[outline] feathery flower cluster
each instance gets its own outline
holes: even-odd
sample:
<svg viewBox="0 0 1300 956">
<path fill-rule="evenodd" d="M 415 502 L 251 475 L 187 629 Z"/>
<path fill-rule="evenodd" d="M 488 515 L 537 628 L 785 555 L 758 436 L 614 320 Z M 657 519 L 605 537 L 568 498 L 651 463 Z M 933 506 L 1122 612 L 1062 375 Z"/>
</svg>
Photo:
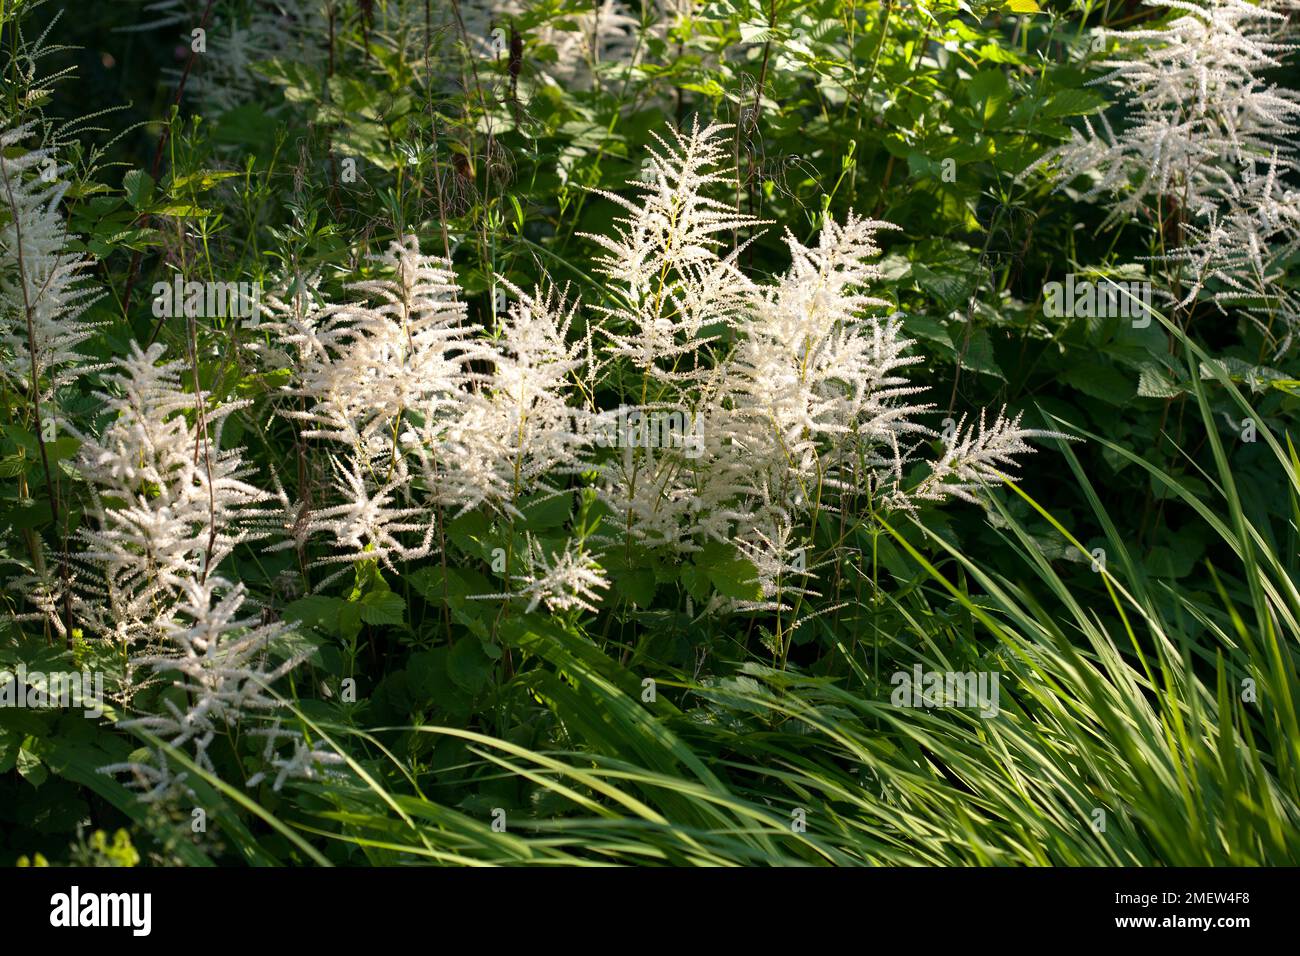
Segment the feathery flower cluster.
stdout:
<svg viewBox="0 0 1300 956">
<path fill-rule="evenodd" d="M 1072 132 L 1072 139 L 1029 168 L 1050 167 L 1067 182 L 1086 175 L 1093 179 L 1084 197 L 1110 196 L 1113 217 L 1131 217 L 1150 204 L 1163 204 L 1164 218 L 1179 223 L 1173 245 L 1163 260 L 1177 270 L 1182 295 L 1170 295 L 1181 307 L 1192 303 L 1212 281 L 1219 287 L 1211 297 L 1222 306 L 1232 303 L 1255 313 L 1265 326 L 1276 316 L 1288 330 L 1300 322 L 1300 300 L 1277 284 L 1282 262 L 1300 247 L 1300 193 L 1286 179 L 1297 171 L 1293 143 L 1300 111 L 1300 93 L 1263 80 L 1264 72 L 1278 68 L 1297 47 L 1291 17 L 1298 8 L 1293 0 L 1146 0 L 1147 4 L 1182 12 L 1160 29 L 1099 32 L 1101 39 L 1118 41 L 1118 52 L 1100 64 L 1110 72 L 1095 82 L 1113 86 L 1131 118 L 1117 130 L 1104 115 Z"/>
<path fill-rule="evenodd" d="M 331 458 L 335 472 L 333 503 L 308 513 L 298 524 L 299 538 L 325 532 L 341 548 L 317 563 L 349 563 L 365 557 L 386 563 L 427 555 L 439 512 L 459 513 L 484 504 L 511 513 L 522 493 L 549 490 L 548 478 L 572 472 L 580 465 L 584 431 L 568 398 L 590 367 L 591 337 L 569 341 L 576 307 L 554 290 L 527 293 L 506 284 L 516 297 L 492 340 L 472 333 L 448 262 L 420 253 L 416 236 L 406 236 L 374 259 L 385 276 L 349 285 L 364 298 L 354 305 L 321 307 L 309 313 L 272 301 L 273 320 L 266 327 L 279 339 L 279 354 L 295 353 L 295 379 L 289 391 L 304 407 L 287 407 L 282 414 L 305 425 L 303 437 L 327 441 L 340 450 Z M 403 544 L 412 531 L 419 540 Z"/>
<path fill-rule="evenodd" d="M 638 180 L 627 183 L 636 195 L 631 199 L 603 190 L 593 191 L 624 209 L 628 214 L 614 221 L 615 235 L 585 234 L 606 251 L 595 259 L 595 270 L 607 279 L 609 292 L 619 305 L 600 308 L 610 327 L 610 356 L 627 358 L 647 376 L 663 381 L 685 383 L 702 373 L 698 353 L 726 327 L 734 325 L 752 297 L 753 285 L 736 265 L 743 246 L 720 257 L 725 235 L 761 224 L 706 193 L 731 180 L 733 173 L 723 167 L 729 149 L 718 123 L 701 129 L 697 123 L 687 136 L 674 129 L 671 143 L 654 134 L 662 149 L 649 148 Z"/>
<path fill-rule="evenodd" d="M 0 378 L 28 397 L 34 414 L 38 409 L 41 420 L 31 422 L 41 441 L 49 441 L 51 426 L 56 433 L 62 418 L 57 403 L 59 389 L 102 367 L 88 362 L 77 348 L 91 336 L 94 326 L 81 318 L 101 293 L 85 275 L 92 260 L 68 250 L 69 236 L 59 205 L 69 183 L 59 180 L 69 167 L 58 165 L 52 149 L 38 148 L 20 152 L 20 145 L 33 135 L 33 122 L 0 132 Z M 12 582 L 34 610 L 17 615 L 17 619 L 47 621 L 61 634 L 65 632 L 67 569 L 63 567 L 60 581 L 55 581 L 38 545 L 32 549 L 30 566 Z"/>
<path fill-rule="evenodd" d="M 537 288 L 527 293 L 505 280 L 498 280 L 514 297 L 485 350 L 491 371 L 478 376 L 478 387 L 463 395 L 459 420 L 448 435 L 451 461 L 441 467 L 455 479 L 445 504 L 463 509 L 485 501 L 512 512 L 515 500 L 526 490 L 549 489 L 548 478 L 580 471 L 589 415 L 584 408 L 569 405 L 572 393 L 584 386 L 589 394 L 594 366 L 593 345 L 590 332 L 580 338 L 571 335 L 578 303 L 568 301 L 561 290 Z M 417 446 L 427 483 L 431 483 L 437 468 L 434 452 L 437 444 L 422 436 Z"/>
<path fill-rule="evenodd" d="M 477 348 L 464 322 L 465 306 L 456 300 L 455 277 L 442 261 L 421 255 L 413 236 L 377 257 L 377 265 L 393 276 L 356 283 L 352 288 L 372 300 L 352 306 L 326 306 L 293 312 L 285 322 L 273 302 L 274 320 L 266 326 L 281 345 L 298 353 L 292 392 L 303 407 L 286 409 L 283 414 L 303 424 L 303 437 L 325 440 L 338 450 L 331 454 L 334 505 L 309 512 L 297 525 L 299 538 L 326 532 L 342 550 L 325 557 L 321 563 L 353 562 L 367 556 L 387 563 L 428 553 L 432 524 L 423 520 L 423 509 L 402 504 L 410 496 L 410 461 L 406 453 L 415 431 L 432 432 L 447 428 L 460 391 L 469 385 Z M 425 532 L 421 544 L 406 547 L 399 536 L 411 531 Z"/>
<path fill-rule="evenodd" d="M 607 584 L 598 549 L 634 541 L 680 554 L 732 541 L 758 570 L 760 600 L 715 602 L 710 608 L 781 609 L 790 595 L 813 595 L 802 530 L 819 510 L 904 508 L 953 497 L 972 501 L 1042 434 L 1000 414 L 961 428 L 919 483 L 908 476 L 934 433 L 918 421 L 929 409 L 903 372 L 914 363 L 900 318 L 866 291 L 879 278 L 877 234 L 891 225 L 854 216 L 827 224 L 811 245 L 787 236 L 792 266 L 771 282 L 755 282 L 739 268 L 736 236 L 761 224 L 709 194 L 731 184 L 726 126 L 696 126 L 658 141 L 630 198 L 604 193 L 625 211 L 609 236 L 594 236 L 610 304 L 598 308 L 600 323 L 580 323 L 577 303 L 547 284 L 527 292 L 500 279 L 513 301 L 488 330 L 472 326 L 450 262 L 421 253 L 418 236 L 404 236 L 373 257 L 371 274 L 346 286 L 353 302 L 329 303 L 313 275 L 267 297 L 266 341 L 256 346 L 266 365 L 291 371 L 278 413 L 326 451 L 333 482 L 324 495 L 306 487 L 296 507 L 279 495 L 288 516 L 281 548 L 326 539 L 314 563 L 338 568 L 318 588 L 358 561 L 394 562 L 427 556 L 446 516 L 481 507 L 519 517 L 524 500 L 565 493 L 568 476 L 587 474 L 611 516 L 598 537 L 573 539 L 559 549 L 528 536 L 512 581 L 529 610 L 595 611 Z M 338 758 L 289 728 L 270 685 L 299 663 L 268 664 L 268 648 L 285 630 L 241 615 L 246 593 L 216 573 L 234 547 L 269 534 L 271 495 L 251 485 L 240 449 L 221 449 L 222 423 L 244 403 L 221 403 L 181 387 L 182 366 L 155 345 L 120 359 L 100 398 L 112 417 L 99 437 L 84 434 L 76 465 L 91 493 L 71 600 L 86 628 L 131 650 L 133 670 L 176 683 L 157 711 L 134 722 L 213 770 L 209 748 L 227 727 L 264 717 L 248 734 L 266 738 L 263 767 L 248 783 L 313 775 Z M 688 422 L 691 441 L 632 441 L 605 453 L 592 436 L 611 416 L 595 408 L 597 372 L 611 363 L 637 373 L 641 417 L 670 412 Z M 161 748 L 151 759 L 105 768 L 128 775 L 148 800 L 186 789 Z"/>
<path fill-rule="evenodd" d="M 263 503 L 271 497 L 246 481 L 249 471 L 240 449 L 221 449 L 223 421 L 246 403 L 215 404 L 207 393 L 187 393 L 180 387 L 181 361 L 164 362 L 161 343 L 142 350 L 135 344 L 107 380 L 111 390 L 98 395 L 112 417 L 99 437 L 82 433 L 76 466 L 89 488 L 88 523 L 77 532 L 82 549 L 71 556 L 77 569 L 71 597 L 75 613 L 89 633 L 115 641 L 133 655 L 118 696 L 128 703 L 142 687 L 174 675 L 174 686 L 184 692 L 184 707 L 173 696 L 161 696 L 163 711 L 125 722 L 157 734 L 173 747 L 189 746 L 199 767 L 214 770 L 207 751 L 217 734 L 254 714 L 274 715 L 281 705 L 268 688 L 301 661 L 292 658 L 269 671 L 263 664 L 268 643 L 285 632 L 281 625 L 256 626 L 252 619 L 239 617 L 246 593 L 213 573 L 237 544 L 263 537 L 271 526 Z M 278 768 L 277 789 L 289 772 L 309 776 L 337 757 L 308 746 L 300 734 L 277 730 L 268 741 L 267 765 Z M 147 801 L 184 790 L 185 774 L 177 774 L 161 749 L 149 761 L 110 765 L 104 772 L 125 773 Z M 286 740 L 291 743 L 291 756 L 276 756 Z"/>
<path fill-rule="evenodd" d="M 292 656 L 273 668 L 266 667 L 269 644 L 288 630 L 282 623 L 261 625 L 253 618 L 239 616 L 245 600 L 245 588 L 214 576 L 202 581 L 183 579 L 175 613 L 163 624 L 164 653 L 140 656 L 133 662 L 160 675 L 175 675 L 174 687 L 184 694 L 184 707 L 172 696 L 163 698 L 164 713 L 148 715 L 122 722 L 122 727 L 138 727 L 155 735 L 172 748 L 191 748 L 196 765 L 209 772 L 217 771 L 207 750 L 218 735 L 257 715 L 273 716 L 281 709 L 281 702 L 269 687 L 302 661 Z M 278 774 L 273 788 L 278 791 L 289 776 L 315 778 L 324 765 L 341 763 L 339 755 L 312 747 L 300 732 L 283 730 L 278 716 L 271 727 L 254 727 L 250 733 L 268 738 L 264 762 Z M 160 747 L 149 762 L 137 761 L 108 765 L 102 772 L 126 774 L 147 803 L 186 790 L 186 772 L 176 773 Z M 246 782 L 250 787 L 263 780 L 266 772 L 258 772 Z M 287 757 L 280 749 L 285 742 L 291 745 Z"/>
<path fill-rule="evenodd" d="M 997 480 L 1017 455 L 1030 450 L 1026 438 L 1051 436 L 1000 415 L 977 430 L 962 428 L 919 486 L 907 488 L 904 475 L 934 432 L 917 420 L 932 407 L 911 400 L 921 390 L 900 373 L 914 361 L 899 317 L 871 314 L 888 304 L 865 294 L 864 288 L 878 278 L 876 234 L 892 226 L 850 215 L 843 225 L 828 221 L 813 247 L 788 237 L 792 268 L 772 284 L 755 284 L 737 268 L 737 248 L 723 256 L 721 235 L 759 225 L 704 192 L 729 178 L 723 125 L 695 126 L 652 153 L 633 200 L 604 193 L 627 211 L 612 236 L 592 236 L 607 252 L 597 262 L 619 304 L 603 310 L 610 329 L 610 356 L 636 366 L 644 374 L 643 410 L 679 409 L 689 417 L 700 444 L 691 455 L 681 448 L 628 447 L 601 465 L 598 492 L 624 537 L 688 553 L 710 539 L 736 543 L 760 569 L 766 597 L 778 580 L 796 581 L 807 574 L 789 530 L 817 510 L 834 510 L 833 491 L 842 502 L 864 495 L 875 509 L 907 508 L 952 496 L 971 500 L 980 481 Z M 737 341 L 729 350 L 723 344 L 724 335 Z"/>
<path fill-rule="evenodd" d="M 130 355 L 116 362 L 117 371 L 107 377 L 111 390 L 97 395 L 112 417 L 101 436 L 77 433 L 82 442 L 75 464 L 89 488 L 88 523 L 77 532 L 82 549 L 71 557 L 78 568 L 73 597 L 74 609 L 90 632 L 130 646 L 155 646 L 162 636 L 187 581 L 203 581 L 239 542 L 263 536 L 267 524 L 262 503 L 270 497 L 245 481 L 249 471 L 239 449 L 220 449 L 223 421 L 243 403 L 215 404 L 206 393 L 186 393 L 180 386 L 181 361 L 161 362 L 164 347 L 157 343 L 144 350 L 133 344 Z"/>
<path fill-rule="evenodd" d="M 985 410 L 981 410 L 978 426 L 968 424 L 964 414 L 956 426 L 953 438 L 947 442 L 940 458 L 932 464 L 930 473 L 910 494 L 917 500 L 942 501 L 951 496 L 976 504 L 978 491 L 986 485 L 997 481 L 1014 466 L 1016 455 L 1032 453 L 1033 449 L 1024 441 L 1028 437 L 1066 437 L 1053 433 L 1020 428 L 1021 412 L 1008 419 L 1004 409 L 989 422 Z"/>
<path fill-rule="evenodd" d="M 56 391 L 92 369 L 76 348 L 92 335 L 93 326 L 80 318 L 100 293 L 84 274 L 91 260 L 68 250 L 69 237 L 59 205 L 69 184 L 59 179 L 69 168 L 58 165 L 51 150 L 39 147 L 11 157 L 7 154 L 33 134 L 32 123 L 0 132 L 0 283 L 0 373 L 21 390 L 38 389 L 42 405 L 50 403 Z"/>
<path fill-rule="evenodd" d="M 544 547 L 530 535 L 523 556 L 524 572 L 513 576 L 520 584 L 518 595 L 528 600 L 527 611 L 531 612 L 543 603 L 553 612 L 562 612 L 576 608 L 595 613 L 600 599 L 598 591 L 608 588 L 608 581 L 602 568 L 586 550 L 581 542 L 570 540 L 564 549 L 550 556 Z"/>
</svg>

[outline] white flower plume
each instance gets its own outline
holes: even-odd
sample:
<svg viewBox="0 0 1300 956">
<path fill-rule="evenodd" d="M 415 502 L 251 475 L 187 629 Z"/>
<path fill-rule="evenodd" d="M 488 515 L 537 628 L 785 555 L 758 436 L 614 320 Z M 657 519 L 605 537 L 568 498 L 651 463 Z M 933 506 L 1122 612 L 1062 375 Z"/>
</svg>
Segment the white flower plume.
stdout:
<svg viewBox="0 0 1300 956">
<path fill-rule="evenodd" d="M 94 327 L 80 318 L 101 293 L 84 275 L 92 260 L 68 250 L 69 235 L 59 205 L 69 184 L 61 178 L 69 169 L 58 165 L 53 152 L 40 147 L 12 156 L 8 155 L 32 134 L 32 123 L 0 132 L 0 355 L 0 372 L 21 390 L 38 389 L 42 403 L 49 403 L 55 391 L 91 369 L 78 347 L 91 336 Z"/>
<path fill-rule="evenodd" d="M 244 722 L 275 717 L 272 727 L 252 727 L 251 734 L 269 738 L 263 760 L 277 772 L 276 791 L 291 776 L 314 778 L 325 765 L 343 761 L 334 752 L 311 746 L 300 732 L 281 730 L 283 704 L 271 686 L 300 663 L 302 657 L 291 657 L 272 667 L 267 660 L 270 644 L 288 631 L 283 624 L 259 624 L 254 617 L 240 616 L 246 597 L 245 588 L 214 576 L 204 581 L 182 581 L 176 615 L 161 628 L 162 644 L 158 652 L 136 658 L 133 663 L 163 677 L 172 677 L 172 684 L 184 697 L 163 696 L 163 712 L 122 721 L 123 728 L 139 727 L 161 738 L 169 747 L 189 749 L 196 765 L 209 772 L 217 771 L 208 749 L 219 736 L 237 730 Z M 186 774 L 175 772 L 163 749 L 156 751 L 149 762 L 130 762 L 102 767 L 102 772 L 127 774 L 146 801 L 185 791 Z M 248 779 L 249 787 L 263 780 L 264 771 Z M 287 758 L 281 750 L 286 741 L 290 746 Z"/>
<path fill-rule="evenodd" d="M 1147 5 L 1168 8 L 1180 14 L 1158 29 L 1098 32 L 1099 39 L 1116 42 L 1116 53 L 1100 65 L 1110 72 L 1094 82 L 1111 86 L 1131 118 L 1118 129 L 1103 114 L 1029 168 L 1051 168 L 1063 186 L 1084 176 L 1093 180 L 1083 198 L 1108 197 L 1114 220 L 1159 207 L 1161 221 L 1174 222 L 1172 245 L 1158 261 L 1170 267 L 1168 297 L 1184 308 L 1209 288 L 1211 302 L 1240 307 L 1285 349 L 1300 320 L 1297 296 L 1280 281 L 1283 265 L 1300 247 L 1300 194 L 1286 179 L 1297 171 L 1293 139 L 1300 130 L 1300 92 L 1264 79 L 1296 50 L 1293 0 L 1145 0 Z"/>
<path fill-rule="evenodd" d="M 106 378 L 112 390 L 98 395 L 111 417 L 101 436 L 84 434 L 75 466 L 90 488 L 86 525 L 77 533 L 81 549 L 72 556 L 78 569 L 73 607 L 92 632 L 127 644 L 156 641 L 159 629 L 166 626 L 185 581 L 203 581 L 239 543 L 263 536 L 267 530 L 263 502 L 271 497 L 246 481 L 249 471 L 239 449 L 221 449 L 222 422 L 244 402 L 217 406 L 206 393 L 186 393 L 180 386 L 181 361 L 160 362 L 164 349 L 160 343 L 143 350 L 133 343 L 131 354 L 115 363 L 118 370 Z"/>
</svg>

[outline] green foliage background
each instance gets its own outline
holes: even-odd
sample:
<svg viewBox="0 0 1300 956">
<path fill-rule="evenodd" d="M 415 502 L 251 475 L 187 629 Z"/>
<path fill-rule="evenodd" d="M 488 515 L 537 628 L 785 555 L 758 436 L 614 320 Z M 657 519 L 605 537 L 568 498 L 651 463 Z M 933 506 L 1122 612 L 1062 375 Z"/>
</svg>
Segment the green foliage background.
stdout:
<svg viewBox="0 0 1300 956">
<path fill-rule="evenodd" d="M 53 21 L 41 74 L 76 68 L 34 103 L 15 103 L 21 84 L 10 74 L 6 110 L 81 122 L 67 135 L 78 161 L 66 208 L 111 293 L 94 308 L 104 327 L 87 351 L 108 358 L 154 336 L 184 355 L 183 329 L 155 323 L 145 290 L 175 267 L 226 281 L 262 281 L 287 268 L 322 268 L 334 293 L 369 252 L 408 229 L 451 255 L 478 322 L 491 321 L 494 272 L 526 287 L 545 269 L 591 304 L 602 296 L 585 264 L 614 207 L 586 190 L 621 188 L 655 132 L 698 116 L 737 123 L 738 203 L 775 224 L 744 255 L 758 275 L 785 269 L 782 228 L 805 240 L 850 209 L 901 225 L 886 238 L 886 286 L 925 358 L 914 370 L 943 415 L 1000 404 L 1085 440 L 1042 448 L 1016 485 L 990 490 L 990 509 L 952 508 L 818 527 L 817 543 L 836 560 L 819 581 L 827 608 L 784 642 L 770 617 L 699 619 L 687 610 L 713 593 L 744 595 L 749 572 L 724 548 L 681 562 L 630 553 L 598 615 L 511 614 L 468 595 L 494 592 L 490 554 L 513 533 L 560 541 L 588 520 L 583 495 L 537 506 L 513 529 L 474 511 L 448 526 L 449 559 L 392 574 L 361 564 L 345 587 L 303 597 L 292 552 L 241 551 L 230 573 L 290 621 L 313 654 L 287 687 L 305 728 L 349 754 L 348 782 L 250 788 L 195 774 L 209 830 L 194 835 L 188 808 L 147 809 L 97 769 L 145 745 L 141 737 L 70 714 L 0 709 L 0 864 L 37 853 L 54 862 L 73 860 L 80 830 L 126 830 L 146 863 L 212 863 L 1271 864 L 1300 862 L 1297 537 L 1300 467 L 1290 441 L 1297 408 L 1295 354 L 1277 357 L 1256 328 L 1206 307 L 1135 330 L 1127 320 L 1044 317 L 1042 284 L 1072 272 L 1142 273 L 1160 238 L 1149 221 L 1101 229 L 1104 211 L 1019 172 L 1105 103 L 1087 30 L 1144 23 L 1162 12 L 1130 3 L 1055 2 L 1033 14 L 995 3 L 712 0 L 666 39 L 648 40 L 641 67 L 601 66 L 591 90 L 545 82 L 550 53 L 532 34 L 587 7 L 578 0 L 550 0 L 507 22 L 525 41 L 517 80 L 508 57 L 468 59 L 454 30 L 412 43 L 394 2 L 337 6 L 331 73 L 286 60 L 256 63 L 256 99 L 220 113 L 172 101 L 185 50 L 177 28 L 119 33 L 148 16 L 132 3 L 95 4 L 55 19 L 56 4 L 3 3 L 0 38 L 11 53 Z M 227 431 L 265 469 L 293 477 L 293 435 L 261 410 L 276 381 L 240 365 L 233 324 L 205 328 L 199 379 L 219 396 L 255 399 Z M 22 395 L 5 393 L 0 521 L 11 544 L 27 529 L 50 534 L 34 440 Z M 915 665 L 1001 672 L 1002 714 L 891 707 L 889 674 Z M 0 667 L 94 663 L 104 651 L 84 643 L 64 650 L 29 625 L 0 629 Z M 625 385 L 612 375 L 604 398 L 616 405 Z M 65 403 L 93 419 L 85 396 Z M 350 158 L 359 181 L 339 177 Z"/>
</svg>

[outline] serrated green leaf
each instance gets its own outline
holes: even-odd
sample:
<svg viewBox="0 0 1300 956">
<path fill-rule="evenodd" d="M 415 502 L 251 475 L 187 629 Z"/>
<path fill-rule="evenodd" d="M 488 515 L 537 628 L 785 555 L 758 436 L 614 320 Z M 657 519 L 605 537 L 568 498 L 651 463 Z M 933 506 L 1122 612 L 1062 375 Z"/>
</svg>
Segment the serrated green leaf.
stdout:
<svg viewBox="0 0 1300 956">
<path fill-rule="evenodd" d="M 132 208 L 139 209 L 148 204 L 152 198 L 154 190 L 154 181 L 144 170 L 132 169 L 123 176 L 123 187 L 127 201 Z"/>
<path fill-rule="evenodd" d="M 458 640 L 452 649 L 447 661 L 448 673 L 453 682 L 469 693 L 476 693 L 484 687 L 493 669 L 493 661 L 484 653 L 479 638 L 466 636 Z"/>
<path fill-rule="evenodd" d="M 405 621 L 405 600 L 399 595 L 391 591 L 372 591 L 364 596 L 360 601 L 362 621 L 372 625 L 402 625 Z"/>
<path fill-rule="evenodd" d="M 1165 370 L 1156 364 L 1148 362 L 1140 366 L 1137 394 L 1142 397 L 1165 399 L 1172 398 L 1184 393 L 1187 390 L 1179 386 Z"/>
</svg>

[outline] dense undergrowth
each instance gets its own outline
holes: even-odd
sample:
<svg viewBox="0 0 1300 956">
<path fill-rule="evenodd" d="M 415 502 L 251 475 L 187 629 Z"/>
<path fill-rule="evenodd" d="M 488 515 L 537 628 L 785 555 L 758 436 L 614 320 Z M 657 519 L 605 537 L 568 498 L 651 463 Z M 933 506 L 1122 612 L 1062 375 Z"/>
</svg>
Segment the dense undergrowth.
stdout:
<svg viewBox="0 0 1300 956">
<path fill-rule="evenodd" d="M 1175 3 L 859 3 L 854 0 L 373 0 L 165 0 L 72 7 L 0 0 L 4 92 L 0 144 L 0 585 L 0 862 L 142 864 L 922 864 L 1229 865 L 1299 863 L 1300 460 L 1295 449 L 1300 242 L 1295 8 L 1288 0 Z M 102 695 L 41 707 L 56 674 L 97 679 Z"/>
</svg>

